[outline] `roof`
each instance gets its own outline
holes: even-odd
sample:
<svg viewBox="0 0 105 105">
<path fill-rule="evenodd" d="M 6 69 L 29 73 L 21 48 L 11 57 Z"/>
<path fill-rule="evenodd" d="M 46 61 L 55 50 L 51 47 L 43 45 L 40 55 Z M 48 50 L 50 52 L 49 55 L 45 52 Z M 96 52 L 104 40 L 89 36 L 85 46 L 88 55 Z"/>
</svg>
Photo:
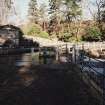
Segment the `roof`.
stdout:
<svg viewBox="0 0 105 105">
<path fill-rule="evenodd" d="M 5 30 L 14 31 L 18 31 L 18 35 L 22 38 L 23 34 L 24 34 L 20 28 L 13 25 L 2 25 L 1 27 L 0 25 L 0 30 Z"/>
<path fill-rule="evenodd" d="M 2 25 L 1 27 L 0 25 L 0 29 L 12 29 L 21 31 L 21 29 L 15 26 L 11 25 Z"/>
</svg>

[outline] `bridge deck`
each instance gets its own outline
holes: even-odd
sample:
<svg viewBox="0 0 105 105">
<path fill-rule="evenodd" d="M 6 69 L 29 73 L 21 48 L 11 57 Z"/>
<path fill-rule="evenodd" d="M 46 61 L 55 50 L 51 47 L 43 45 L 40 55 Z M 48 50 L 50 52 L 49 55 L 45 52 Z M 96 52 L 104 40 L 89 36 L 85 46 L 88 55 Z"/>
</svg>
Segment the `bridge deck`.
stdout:
<svg viewBox="0 0 105 105">
<path fill-rule="evenodd" d="M 78 69 L 72 64 L 63 63 L 59 64 L 55 64 L 47 65 L 49 64 L 43 65 L 45 64 L 34 66 L 29 68 L 25 67 L 21 68 L 17 79 L 17 74 L 14 73 L 9 79 L 11 78 L 11 80 L 8 80 L 7 83 L 9 82 L 8 88 L 7 91 L 10 91 L 8 92 L 6 92 L 6 88 L 5 90 L 3 94 L 3 90 L 2 88 L 2 92 L 0 87 L 0 93 L 2 93 L 0 96 L 1 98 L 0 103 L 2 103 L 2 105 L 100 105 L 100 102 L 96 98 L 92 96 L 90 89 L 82 82 L 81 78 L 78 73 L 76 69 Z M 11 87 L 10 89 L 9 87 L 10 85 Z M 5 95 L 5 91 L 6 93 Z M 5 83 L 4 84 L 5 86 Z M 10 94 L 7 94 L 8 93 Z"/>
</svg>

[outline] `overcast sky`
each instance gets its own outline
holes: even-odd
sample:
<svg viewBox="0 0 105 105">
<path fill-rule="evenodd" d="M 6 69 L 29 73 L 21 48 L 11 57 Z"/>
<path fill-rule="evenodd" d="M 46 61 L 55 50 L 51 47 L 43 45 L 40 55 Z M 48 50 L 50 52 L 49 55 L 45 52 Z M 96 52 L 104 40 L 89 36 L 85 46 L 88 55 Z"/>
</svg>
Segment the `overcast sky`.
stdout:
<svg viewBox="0 0 105 105">
<path fill-rule="evenodd" d="M 23 21 L 27 19 L 27 18 L 28 4 L 30 0 L 15 0 L 16 12 L 17 10 L 18 16 L 14 16 L 11 18 L 11 22 L 12 21 L 16 20 L 15 21 L 17 20 L 17 23 L 19 21 Z M 92 5 L 88 2 L 95 2 L 95 0 L 84 0 L 83 7 L 83 19 L 91 19 L 91 15 L 89 11 L 89 9 L 90 7 L 92 11 L 95 11 L 95 6 Z M 44 2 L 44 3 L 48 4 L 48 0 L 37 0 L 38 4 L 40 4 Z"/>
</svg>

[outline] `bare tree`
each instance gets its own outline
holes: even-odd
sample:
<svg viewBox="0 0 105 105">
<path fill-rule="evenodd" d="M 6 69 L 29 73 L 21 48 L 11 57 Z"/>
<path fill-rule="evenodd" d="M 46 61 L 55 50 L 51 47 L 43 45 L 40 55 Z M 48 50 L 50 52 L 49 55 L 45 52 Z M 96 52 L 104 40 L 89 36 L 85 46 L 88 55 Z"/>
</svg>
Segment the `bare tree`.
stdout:
<svg viewBox="0 0 105 105">
<path fill-rule="evenodd" d="M 101 12 L 103 1 L 104 0 L 96 0 L 97 12 L 97 20 L 100 25 L 101 23 Z"/>
<path fill-rule="evenodd" d="M 91 5 L 92 3 L 93 7 L 94 5 L 95 11 L 92 10 L 94 9 L 88 6 L 89 11 L 92 16 L 95 22 L 96 20 L 100 26 L 102 18 L 102 16 L 101 18 L 102 14 L 103 6 L 102 6 L 104 2 L 104 0 L 95 0 L 94 2 L 90 2 Z"/>
</svg>

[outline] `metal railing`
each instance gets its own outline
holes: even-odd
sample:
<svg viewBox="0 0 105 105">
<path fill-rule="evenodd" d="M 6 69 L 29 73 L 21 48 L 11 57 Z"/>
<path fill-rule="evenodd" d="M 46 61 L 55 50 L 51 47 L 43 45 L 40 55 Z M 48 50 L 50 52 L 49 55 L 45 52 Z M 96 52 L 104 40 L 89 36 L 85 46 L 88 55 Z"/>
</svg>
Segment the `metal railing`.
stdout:
<svg viewBox="0 0 105 105">
<path fill-rule="evenodd" d="M 97 86 L 95 88 L 100 91 L 103 92 L 101 91 L 105 90 L 105 83 L 104 85 L 105 77 L 105 63 L 104 59 L 103 61 L 98 59 L 92 58 L 86 54 L 85 53 L 82 55 L 82 59 L 81 57 L 79 57 L 80 61 L 78 59 L 78 64 L 79 64 L 81 68 L 81 72 L 87 76 L 88 76 L 88 79 L 93 81 Z"/>
<path fill-rule="evenodd" d="M 102 103 L 102 105 L 105 105 L 105 59 L 102 59 L 94 58 L 87 53 L 88 50 L 89 52 L 89 49 L 86 49 L 84 45 L 82 44 L 80 45 L 73 45 L 72 48 L 72 55 L 71 59 L 72 63 L 74 63 L 80 67 L 81 71 L 81 77 L 86 84 L 90 87 L 94 89 L 98 94 Z M 103 51 L 100 49 L 99 49 L 99 50 Z M 105 50 L 105 47 L 103 47 L 104 48 Z"/>
</svg>

